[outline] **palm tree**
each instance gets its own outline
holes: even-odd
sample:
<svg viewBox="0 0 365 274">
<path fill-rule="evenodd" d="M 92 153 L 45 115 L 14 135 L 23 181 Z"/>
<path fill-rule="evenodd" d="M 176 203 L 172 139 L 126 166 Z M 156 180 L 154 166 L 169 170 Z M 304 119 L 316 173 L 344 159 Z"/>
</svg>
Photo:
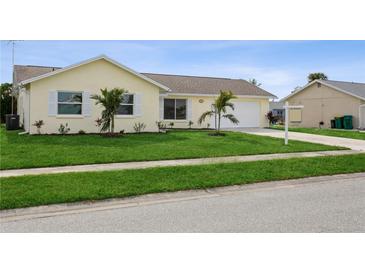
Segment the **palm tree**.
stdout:
<svg viewBox="0 0 365 274">
<path fill-rule="evenodd" d="M 327 75 L 321 72 L 317 72 L 315 73 L 310 73 L 307 78 L 309 83 L 315 80 L 328 80 L 328 79 Z"/>
<path fill-rule="evenodd" d="M 257 83 L 259 82 L 254 78 L 251 79 L 251 78 L 247 81 L 253 85 L 254 85 L 258 87 L 262 85 L 261 83 Z"/>
<path fill-rule="evenodd" d="M 227 108 L 234 110 L 234 104 L 229 101 L 232 99 L 238 98 L 230 91 L 223 91 L 221 90 L 219 95 L 215 100 L 214 104 L 212 106 L 212 110 L 204 112 L 201 116 L 198 121 L 199 125 L 200 125 L 204 122 L 207 117 L 212 117 L 214 114 L 215 120 L 215 126 L 216 132 L 219 136 L 220 132 L 220 128 L 221 120 L 223 118 L 229 119 L 232 123 L 236 124 L 240 123 L 239 122 L 236 117 L 232 114 L 227 114 Z"/>
<path fill-rule="evenodd" d="M 90 97 L 96 101 L 96 105 L 100 104 L 105 108 L 102 112 L 101 123 L 101 131 L 107 131 L 110 133 L 114 133 L 114 118 L 117 113 L 119 107 L 123 100 L 123 94 L 127 93 L 127 91 L 123 89 L 115 88 L 109 91 L 105 88 L 106 89 L 101 89 L 101 95 L 93 95 Z"/>
</svg>

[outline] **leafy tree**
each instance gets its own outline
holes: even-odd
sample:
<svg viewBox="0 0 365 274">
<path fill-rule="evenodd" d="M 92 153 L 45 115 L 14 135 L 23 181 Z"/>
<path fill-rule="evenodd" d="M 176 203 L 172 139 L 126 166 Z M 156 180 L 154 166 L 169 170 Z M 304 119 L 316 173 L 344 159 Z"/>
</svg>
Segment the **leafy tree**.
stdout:
<svg viewBox="0 0 365 274">
<path fill-rule="evenodd" d="M 250 79 L 249 78 L 248 82 L 258 87 L 262 85 L 262 83 L 258 83 L 258 81 L 254 78 Z"/>
<path fill-rule="evenodd" d="M 0 109 L 1 107 L 1 123 L 4 123 L 5 121 L 5 115 L 11 113 L 11 108 L 12 98 L 11 100 L 12 84 L 10 83 L 2 83 L 0 87 L 0 98 L 1 104 Z"/>
<path fill-rule="evenodd" d="M 307 78 L 308 78 L 308 82 L 311 82 L 315 80 L 328 80 L 328 79 L 327 75 L 321 72 L 317 72 L 315 73 L 310 73 Z"/>
<path fill-rule="evenodd" d="M 229 108 L 233 110 L 234 110 L 234 105 L 230 100 L 237 98 L 231 91 L 223 91 L 221 90 L 219 95 L 215 100 L 214 104 L 212 106 L 212 110 L 204 112 L 201 116 L 198 121 L 199 126 L 200 125 L 204 122 L 206 118 L 211 117 L 214 115 L 215 119 L 215 124 L 216 134 L 220 136 L 220 130 L 221 120 L 222 118 L 229 119 L 232 123 L 236 124 L 240 123 L 239 122 L 236 117 L 232 114 L 227 114 L 227 109 Z"/>
<path fill-rule="evenodd" d="M 114 133 L 114 123 L 115 125 L 114 119 L 118 109 L 123 100 L 123 95 L 128 92 L 123 89 L 115 88 L 109 91 L 110 90 L 106 89 L 101 89 L 101 95 L 93 95 L 90 97 L 96 101 L 96 105 L 100 104 L 105 108 L 102 112 L 101 123 L 101 131 L 107 131 L 110 133 Z"/>
</svg>

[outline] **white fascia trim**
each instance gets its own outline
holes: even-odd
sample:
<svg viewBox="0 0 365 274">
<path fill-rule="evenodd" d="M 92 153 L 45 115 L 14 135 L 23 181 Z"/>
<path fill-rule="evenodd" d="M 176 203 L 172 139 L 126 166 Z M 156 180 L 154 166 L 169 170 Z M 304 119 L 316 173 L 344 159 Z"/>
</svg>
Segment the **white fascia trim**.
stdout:
<svg viewBox="0 0 365 274">
<path fill-rule="evenodd" d="M 180 93 L 173 93 L 171 92 L 163 96 L 184 96 L 201 97 L 215 97 L 219 95 L 220 94 L 204 94 Z M 258 98 L 256 99 L 275 98 L 272 96 L 264 96 L 246 95 L 235 95 L 236 97 L 241 98 Z"/>
<path fill-rule="evenodd" d="M 360 99 L 364 100 L 365 98 L 360 96 L 358 96 L 345 90 L 341 89 L 337 87 L 327 83 L 320 80 L 317 80 L 313 81 L 302 88 L 294 92 L 280 100 L 279 102 L 283 102 L 290 98 L 291 97 L 302 91 L 308 87 L 314 84 L 315 83 L 319 83 L 331 88 L 332 88 L 338 91 L 354 97 Z"/>
<path fill-rule="evenodd" d="M 63 72 L 89 63 L 99 60 L 103 59 L 139 77 L 159 87 L 164 90 L 169 91 L 171 89 L 137 72 L 130 68 L 125 66 L 118 62 L 112 59 L 105 55 L 101 55 L 83 61 L 51 72 L 35 77 L 20 82 L 21 85 L 29 84 L 29 83 L 33 82 L 52 76 Z"/>
</svg>

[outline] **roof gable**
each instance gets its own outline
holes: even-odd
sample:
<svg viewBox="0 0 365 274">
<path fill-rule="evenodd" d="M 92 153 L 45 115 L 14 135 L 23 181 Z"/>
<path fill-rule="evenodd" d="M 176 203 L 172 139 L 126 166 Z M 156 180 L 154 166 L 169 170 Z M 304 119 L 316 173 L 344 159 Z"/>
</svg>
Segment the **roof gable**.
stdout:
<svg viewBox="0 0 365 274">
<path fill-rule="evenodd" d="M 309 87 L 316 83 L 319 83 L 331 88 L 332 88 L 338 91 L 360 99 L 365 100 L 365 83 L 343 82 L 345 81 L 324 80 L 316 80 L 307 84 L 307 85 L 300 89 L 294 92 L 280 100 L 282 102 L 287 100 L 297 94 L 303 91 Z"/>
<path fill-rule="evenodd" d="M 132 74 L 138 77 L 143 79 L 148 82 L 159 87 L 164 90 L 168 91 L 171 90 L 167 87 L 147 77 L 146 76 L 135 71 L 104 55 L 102 55 L 84 61 L 82 62 L 71 65 L 64 68 L 57 68 L 53 69 L 51 68 L 43 67 L 44 69 L 38 69 L 34 70 L 34 74 L 38 74 L 40 75 L 35 76 L 31 78 L 20 81 L 19 83 L 23 85 L 27 84 L 58 74 L 90 63 L 93 62 L 100 60 L 104 60 L 115 65 L 120 68 L 131 73 Z M 45 73 L 39 74 L 40 73 L 43 71 Z M 50 70 L 52 70 L 47 72 L 44 71 Z M 38 68 L 42 68 L 42 67 L 38 67 Z M 19 78 L 19 76 L 16 77 Z"/>
</svg>

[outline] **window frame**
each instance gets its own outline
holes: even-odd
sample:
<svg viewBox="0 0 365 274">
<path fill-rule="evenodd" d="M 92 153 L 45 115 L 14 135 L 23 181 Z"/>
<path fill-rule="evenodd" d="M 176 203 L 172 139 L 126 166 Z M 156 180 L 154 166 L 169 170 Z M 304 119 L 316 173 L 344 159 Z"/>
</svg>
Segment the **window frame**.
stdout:
<svg viewBox="0 0 365 274">
<path fill-rule="evenodd" d="M 120 106 L 125 106 L 123 105 L 132 106 L 132 114 L 121 114 L 117 113 L 116 116 L 119 117 L 133 117 L 135 114 L 135 94 L 133 93 L 127 93 L 123 95 L 124 97 L 124 95 L 133 96 L 133 101 L 132 105 L 131 103 L 121 103 Z"/>
<path fill-rule="evenodd" d="M 163 105 L 163 120 L 168 121 L 187 121 L 188 113 L 187 114 L 188 108 L 188 99 L 184 98 L 164 98 Z M 176 100 L 184 100 L 185 102 L 185 118 L 183 119 L 176 119 L 176 110 L 177 112 L 176 104 Z M 173 119 L 169 118 L 165 118 L 165 100 L 174 100 L 174 117 Z"/>
<path fill-rule="evenodd" d="M 57 109 L 57 116 L 82 116 L 83 114 L 83 109 L 84 93 L 83 91 L 79 91 L 61 90 L 57 90 L 56 95 L 57 101 L 56 99 Z M 59 101 L 59 93 L 80 93 L 81 95 L 81 102 L 63 102 Z M 59 106 L 60 104 L 67 105 L 80 105 L 81 109 L 81 113 L 79 114 L 73 114 L 67 113 L 69 114 L 63 114 L 59 113 Z"/>
<path fill-rule="evenodd" d="M 293 108 L 295 109 L 289 109 L 289 116 L 288 118 L 290 123 L 302 123 L 303 120 L 302 117 L 303 114 L 302 109 L 297 109 Z M 296 119 L 295 118 L 297 118 L 297 116 L 300 118 Z M 293 117 L 294 116 L 294 119 Z"/>
</svg>

